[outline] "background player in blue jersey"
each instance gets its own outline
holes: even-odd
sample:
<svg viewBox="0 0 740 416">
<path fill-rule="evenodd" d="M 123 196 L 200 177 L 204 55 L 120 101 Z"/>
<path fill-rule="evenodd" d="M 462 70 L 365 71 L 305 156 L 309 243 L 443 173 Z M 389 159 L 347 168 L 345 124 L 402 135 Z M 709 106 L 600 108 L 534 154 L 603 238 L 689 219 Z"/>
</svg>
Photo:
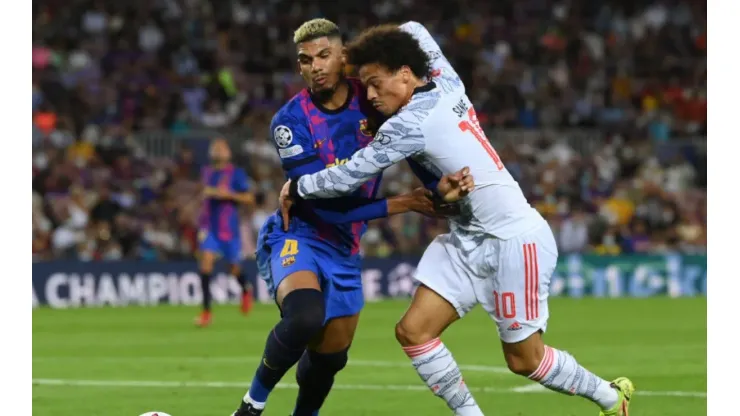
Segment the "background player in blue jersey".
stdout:
<svg viewBox="0 0 740 416">
<path fill-rule="evenodd" d="M 195 320 L 198 326 L 208 326 L 211 321 L 211 297 L 209 282 L 214 270 L 214 263 L 221 255 L 230 265 L 229 273 L 240 282 L 242 289 L 241 309 L 244 314 L 248 312 L 252 302 L 252 294 L 241 268 L 243 258 L 241 235 L 239 221 L 239 205 L 254 205 L 254 196 L 249 192 L 248 178 L 245 172 L 231 163 L 231 150 L 224 139 L 216 139 L 211 143 L 210 150 L 211 164 L 203 168 L 202 175 L 204 203 L 201 213 L 198 238 L 200 242 L 199 268 L 203 298 L 201 315 Z"/>
<path fill-rule="evenodd" d="M 248 391 L 234 416 L 261 415 L 270 392 L 288 369 L 298 362 L 297 375 L 299 390 L 293 416 L 316 415 L 332 387 L 335 374 L 346 365 L 350 347 L 364 302 L 360 270 L 360 240 L 369 220 L 409 211 L 435 215 L 445 213 L 427 197 L 425 189 L 387 199 L 376 199 L 380 176 L 372 179 L 350 196 L 328 200 L 307 201 L 292 207 L 290 224 L 284 224 L 280 213 L 273 214 L 261 229 L 258 239 L 257 260 L 260 273 L 266 281 L 281 311 L 282 319 L 269 334 L 263 357 Z M 367 103 L 364 90 L 358 81 L 343 77 L 344 56 L 340 32 L 336 25 L 324 19 L 316 19 L 303 24 L 295 34 L 300 72 L 309 86 L 284 105 L 274 117 L 271 126 L 272 136 L 287 176 L 293 178 L 341 164 L 357 150 L 367 145 L 373 138 L 376 113 Z M 452 194 L 459 193 L 458 183 L 464 175 L 458 172 L 439 181 Z"/>
</svg>

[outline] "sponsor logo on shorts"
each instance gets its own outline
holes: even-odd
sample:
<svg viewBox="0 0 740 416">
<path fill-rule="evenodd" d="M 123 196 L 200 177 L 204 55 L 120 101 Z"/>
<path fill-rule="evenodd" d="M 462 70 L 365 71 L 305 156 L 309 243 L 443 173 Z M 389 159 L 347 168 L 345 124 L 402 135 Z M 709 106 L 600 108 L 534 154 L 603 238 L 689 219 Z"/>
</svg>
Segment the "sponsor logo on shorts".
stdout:
<svg viewBox="0 0 740 416">
<path fill-rule="evenodd" d="M 517 331 L 522 329 L 522 326 L 517 322 L 512 323 L 507 329 L 509 331 Z"/>
</svg>

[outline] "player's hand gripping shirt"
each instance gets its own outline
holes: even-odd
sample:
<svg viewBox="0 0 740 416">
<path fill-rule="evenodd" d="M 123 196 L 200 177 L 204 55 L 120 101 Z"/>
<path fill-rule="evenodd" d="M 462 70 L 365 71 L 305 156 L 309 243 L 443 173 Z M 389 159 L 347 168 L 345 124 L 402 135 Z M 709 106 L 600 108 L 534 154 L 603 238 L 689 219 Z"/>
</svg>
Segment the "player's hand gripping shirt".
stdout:
<svg viewBox="0 0 740 416">
<path fill-rule="evenodd" d="M 353 192 L 384 169 L 406 158 L 412 159 L 438 178 L 469 166 L 476 183 L 474 191 L 462 201 L 462 214 L 450 220 L 453 231 L 461 240 L 461 249 L 474 246 L 489 234 L 501 239 L 508 239 L 534 229 L 545 221 L 527 202 L 518 184 L 508 172 L 480 126 L 475 112 L 462 82 L 426 29 L 420 23 L 410 22 L 400 27 L 415 37 L 430 57 L 432 65 L 432 78 L 428 84 L 416 90 L 409 103 L 384 123 L 370 144 L 356 153 L 344 164 L 300 177 L 297 184 L 298 194 L 305 199 L 330 198 Z"/>
</svg>

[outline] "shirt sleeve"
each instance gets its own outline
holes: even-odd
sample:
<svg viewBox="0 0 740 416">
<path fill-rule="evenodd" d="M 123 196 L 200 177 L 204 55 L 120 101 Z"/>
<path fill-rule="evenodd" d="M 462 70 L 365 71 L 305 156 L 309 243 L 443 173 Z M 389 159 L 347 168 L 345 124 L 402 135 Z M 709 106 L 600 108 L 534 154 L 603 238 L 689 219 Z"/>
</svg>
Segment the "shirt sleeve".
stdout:
<svg viewBox="0 0 740 416">
<path fill-rule="evenodd" d="M 285 111 L 281 110 L 273 119 L 270 126 L 271 138 L 280 158 L 282 167 L 287 177 L 291 179 L 297 178 L 304 174 L 314 172 L 323 169 L 324 165 L 321 161 L 316 150 L 313 145 L 313 140 L 306 122 L 291 114 Z"/>
<path fill-rule="evenodd" d="M 359 221 L 368 221 L 380 218 L 384 218 L 388 216 L 388 204 L 386 199 L 380 199 L 376 200 L 358 197 L 347 197 L 328 200 L 325 201 L 332 204 L 320 204 L 315 206 L 313 210 L 323 221 L 332 224 L 340 224 Z M 319 203 L 324 201 L 315 201 Z"/>
<path fill-rule="evenodd" d="M 457 90 L 464 87 L 461 79 L 443 53 L 439 45 L 434 39 L 427 29 L 420 23 L 414 21 L 410 21 L 400 26 L 400 29 L 410 34 L 417 40 L 428 56 L 430 61 L 430 66 L 432 70 L 432 77 L 437 84 L 443 89 L 447 91 Z"/>
<path fill-rule="evenodd" d="M 355 152 L 346 164 L 336 166 L 311 174 L 301 176 L 296 182 L 295 190 L 300 197 L 308 199 L 331 198 L 351 194 L 363 184 L 388 167 L 404 159 L 419 154 L 425 150 L 425 140 L 423 134 L 418 126 L 411 127 L 402 121 L 398 116 L 394 116 L 382 126 L 372 142 L 366 147 Z"/>
</svg>

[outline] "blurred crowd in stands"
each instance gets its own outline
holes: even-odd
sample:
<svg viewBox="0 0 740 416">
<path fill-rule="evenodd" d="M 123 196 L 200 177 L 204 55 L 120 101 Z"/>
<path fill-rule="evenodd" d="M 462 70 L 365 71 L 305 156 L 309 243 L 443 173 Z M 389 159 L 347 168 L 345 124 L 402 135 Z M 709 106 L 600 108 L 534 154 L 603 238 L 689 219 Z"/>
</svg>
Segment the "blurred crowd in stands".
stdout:
<svg viewBox="0 0 740 416">
<path fill-rule="evenodd" d="M 703 253 L 706 249 L 706 2 L 687 0 L 509 0 L 441 0 L 428 5 L 419 0 L 351 2 L 268 0 L 128 0 L 49 0 L 33 3 L 33 252 L 35 261 L 64 258 L 91 260 L 192 258 L 197 246 L 198 180 L 204 149 L 179 138 L 199 136 L 202 142 L 221 135 L 230 136 L 237 164 L 246 168 L 258 197 L 258 208 L 244 213 L 245 254 L 252 255 L 257 230 L 277 205 L 277 193 L 284 180 L 267 128 L 273 113 L 304 85 L 296 72 L 292 31 L 308 18 L 327 17 L 340 25 L 349 39 L 371 24 L 414 20 L 425 23 L 461 76 L 494 145 L 528 197 L 553 226 L 562 253 Z M 409 214 L 373 222 L 363 240 L 365 255 L 418 254 L 436 234 L 446 231 L 446 222 Z M 412 189 L 416 181 L 405 166 L 393 166 L 384 177 L 383 194 L 390 195 Z M 177 142 L 171 155 L 153 152 L 145 137 L 153 133 Z"/>
</svg>

